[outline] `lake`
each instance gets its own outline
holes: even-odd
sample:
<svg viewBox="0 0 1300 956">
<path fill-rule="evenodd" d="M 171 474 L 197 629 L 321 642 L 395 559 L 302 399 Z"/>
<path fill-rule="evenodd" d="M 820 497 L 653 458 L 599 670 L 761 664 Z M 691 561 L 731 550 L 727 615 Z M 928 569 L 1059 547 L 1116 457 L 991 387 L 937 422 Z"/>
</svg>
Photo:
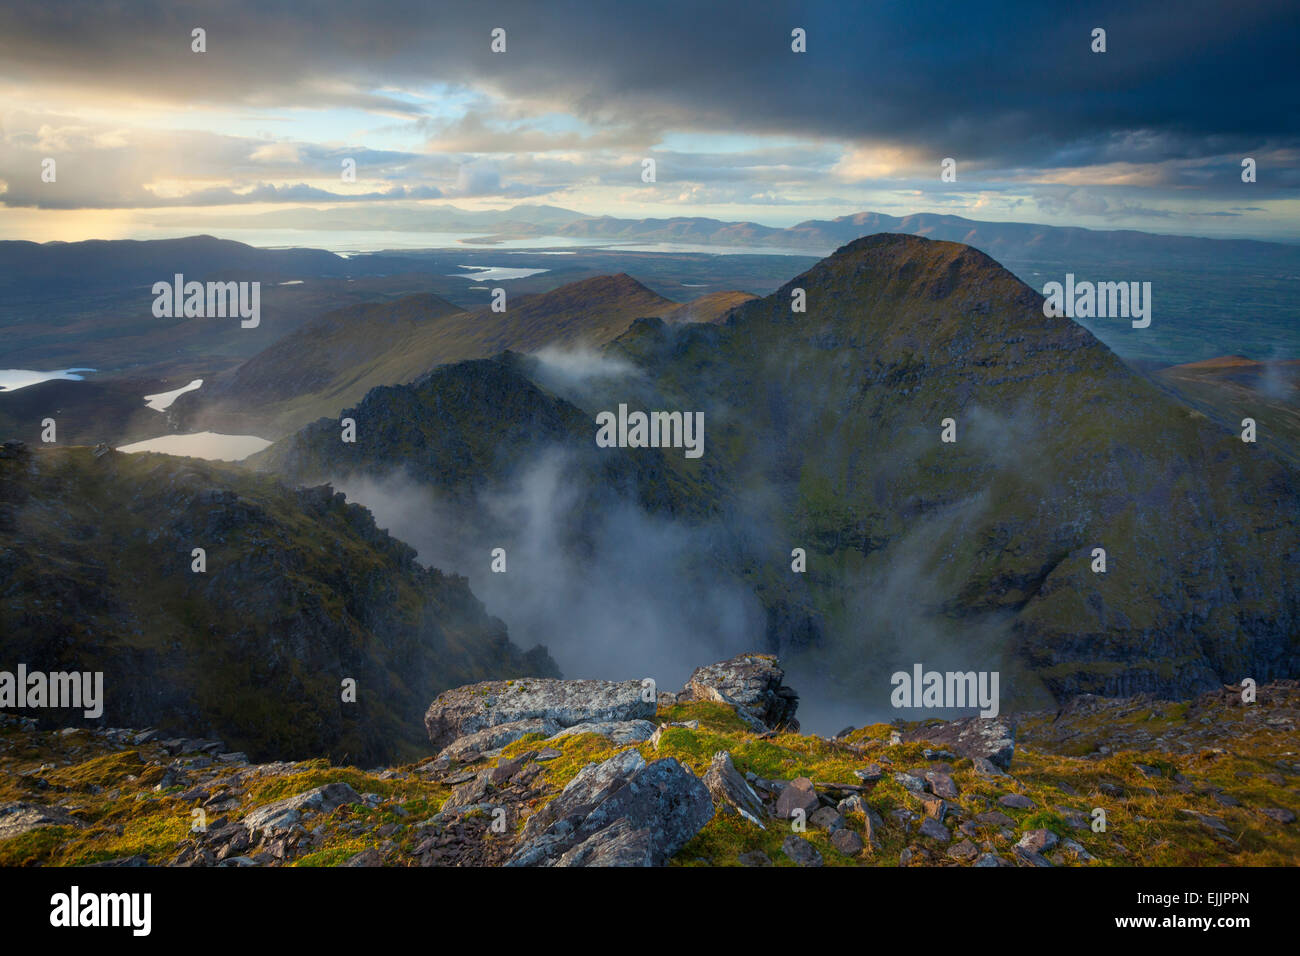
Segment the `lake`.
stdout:
<svg viewBox="0 0 1300 956">
<path fill-rule="evenodd" d="M 62 370 L 42 371 L 15 369 L 0 369 L 0 391 L 12 391 L 44 381 L 59 379 L 78 381 L 84 380 L 83 375 L 77 373 L 93 372 L 97 370 L 90 368 L 71 368 Z"/>
<path fill-rule="evenodd" d="M 161 412 L 169 407 L 179 395 L 200 388 L 203 383 L 203 379 L 195 379 L 185 386 L 171 391 L 143 396 L 148 407 Z"/>
<path fill-rule="evenodd" d="M 167 435 L 118 447 L 118 451 L 127 453 L 152 452 L 209 460 L 238 461 L 269 446 L 271 442 L 260 437 L 249 435 L 228 435 L 210 432 L 201 432 L 183 435 Z"/>
</svg>

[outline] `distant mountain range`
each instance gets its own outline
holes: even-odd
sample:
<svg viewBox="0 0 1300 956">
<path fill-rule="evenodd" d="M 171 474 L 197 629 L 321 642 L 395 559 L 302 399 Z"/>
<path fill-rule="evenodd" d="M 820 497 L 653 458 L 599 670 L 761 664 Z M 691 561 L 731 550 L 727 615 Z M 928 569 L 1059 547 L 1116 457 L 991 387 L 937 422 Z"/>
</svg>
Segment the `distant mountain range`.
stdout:
<svg viewBox="0 0 1300 956">
<path fill-rule="evenodd" d="M 510 264 L 546 268 L 547 276 L 525 280 L 520 290 L 534 294 L 598 272 L 633 271 L 659 292 L 682 302 L 690 290 L 677 282 L 656 283 L 656 269 L 671 268 L 671 254 L 654 265 L 644 256 L 610 265 L 621 246 L 690 244 L 704 248 L 752 249 L 756 256 L 775 250 L 821 256 L 864 235 L 888 232 L 961 242 L 989 254 L 1036 290 L 1069 274 L 1091 281 L 1152 282 L 1154 304 L 1152 325 L 1140 331 L 1110 319 L 1082 318 L 1082 323 L 1123 357 L 1155 365 L 1175 365 L 1237 352 L 1263 360 L 1300 358 L 1300 321 L 1294 305 L 1300 291 L 1300 245 L 981 221 L 932 213 L 898 217 L 866 212 L 782 228 L 691 217 L 635 220 L 587 216 L 554 207 L 520 206 L 496 213 L 451 209 L 403 210 L 390 228 L 445 233 L 444 246 L 475 233 L 479 237 L 442 256 L 406 250 L 343 256 L 312 249 L 269 250 L 204 236 L 173 240 L 54 243 L 0 242 L 0 322 L 8 350 L 29 367 L 77 364 L 119 369 L 157 361 L 159 354 L 228 359 L 250 357 L 311 318 L 344 304 L 391 298 L 395 292 L 429 292 L 472 311 L 478 305 L 464 279 L 447 277 L 453 266 L 476 256 L 479 263 L 501 240 L 549 236 L 608 245 L 598 257 L 587 244 L 573 258 L 541 255 L 517 248 L 499 250 Z M 197 280 L 233 279 L 262 281 L 271 322 L 251 333 L 199 320 L 178 320 L 161 329 L 148 309 L 150 284 L 178 273 Z M 293 209 L 272 222 L 282 229 L 301 225 L 315 240 L 353 221 L 345 214 Z M 789 274 L 774 257 L 766 267 L 722 288 L 766 293 Z M 599 268 L 572 273 L 574 261 L 600 262 Z M 102 356 L 86 355 L 90 342 Z"/>
<path fill-rule="evenodd" d="M 1131 256 L 1153 257 L 1157 254 L 1167 263 L 1219 265 L 1224 259 L 1248 256 L 1262 268 L 1294 268 L 1300 261 L 1300 245 L 1241 239 L 1216 239 L 1158 234 L 1133 230 L 1098 230 L 1025 223 L 977 221 L 958 216 L 926 213 L 897 217 L 875 212 L 862 212 L 826 220 L 809 220 L 783 228 L 697 217 L 625 219 L 607 216 L 578 218 L 558 226 L 554 220 L 533 224 L 501 238 L 516 238 L 526 235 L 551 235 L 615 241 L 703 243 L 723 245 L 802 247 L 821 254 L 862 236 L 885 232 L 901 233 L 958 242 L 973 246 L 1001 261 L 1024 259 Z"/>
</svg>

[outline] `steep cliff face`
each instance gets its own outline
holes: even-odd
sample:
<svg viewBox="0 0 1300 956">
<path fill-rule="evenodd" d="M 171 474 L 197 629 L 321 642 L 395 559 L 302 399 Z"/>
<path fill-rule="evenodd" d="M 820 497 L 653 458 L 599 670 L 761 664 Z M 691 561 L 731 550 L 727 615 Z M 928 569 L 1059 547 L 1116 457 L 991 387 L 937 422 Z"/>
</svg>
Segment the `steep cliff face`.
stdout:
<svg viewBox="0 0 1300 956">
<path fill-rule="evenodd" d="M 297 482 L 358 475 L 377 477 L 395 472 L 449 496 L 467 500 L 544 453 L 560 453 L 574 461 L 572 472 L 593 497 L 593 505 L 626 495 L 649 509 L 703 514 L 712 504 L 677 461 L 658 450 L 597 449 L 593 415 L 535 383 L 538 360 L 510 353 L 491 359 L 473 360 L 440 367 L 411 384 L 373 389 L 357 406 L 344 410 L 338 419 L 322 419 L 246 460 L 250 467 L 274 472 Z M 356 441 L 341 441 L 340 419 L 351 418 L 356 424 Z"/>
<path fill-rule="evenodd" d="M 414 550 L 377 529 L 370 515 L 324 486 L 290 491 L 275 481 L 220 466 L 157 455 L 95 454 L 90 448 L 7 450 L 0 460 L 0 617 L 5 669 L 104 671 L 104 724 L 150 726 L 221 736 L 235 748 L 263 757 L 332 756 L 370 763 L 420 751 L 419 717 L 431 691 L 502 674 L 554 675 L 555 666 L 542 647 L 526 653 L 509 642 L 503 623 L 488 615 L 462 579 L 417 565 Z M 80 713 L 50 711 L 48 720 L 80 723 Z M 344 680 L 355 680 L 355 702 L 344 702 Z M 204 549 L 205 570 L 194 571 L 195 548 Z"/>
</svg>

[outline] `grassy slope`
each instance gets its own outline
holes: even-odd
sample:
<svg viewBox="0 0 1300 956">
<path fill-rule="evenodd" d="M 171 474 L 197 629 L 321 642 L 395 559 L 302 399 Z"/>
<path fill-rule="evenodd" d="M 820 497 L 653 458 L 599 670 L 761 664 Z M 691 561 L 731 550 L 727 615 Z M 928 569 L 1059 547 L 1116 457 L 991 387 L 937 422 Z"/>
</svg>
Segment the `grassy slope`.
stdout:
<svg viewBox="0 0 1300 956">
<path fill-rule="evenodd" d="M 1225 358 L 1176 366 L 1154 373 L 1155 380 L 1169 388 L 1182 399 L 1231 431 L 1239 432 L 1243 418 L 1254 418 L 1257 425 L 1257 441 L 1294 467 L 1300 468 L 1300 361 L 1278 362 L 1261 362 L 1235 357 Z"/>
<path fill-rule="evenodd" d="M 391 304 L 363 306 L 325 316 L 246 363 L 204 395 L 182 396 L 190 425 L 221 431 L 249 432 L 275 439 L 361 400 L 374 387 L 407 383 L 438 365 L 493 355 L 506 350 L 533 351 L 547 345 L 566 347 L 603 345 L 622 333 L 635 318 L 665 312 L 675 305 L 623 274 L 580 281 L 546 293 L 509 299 L 504 314 L 485 309 L 467 313 L 434 296 L 413 296 Z"/>
</svg>

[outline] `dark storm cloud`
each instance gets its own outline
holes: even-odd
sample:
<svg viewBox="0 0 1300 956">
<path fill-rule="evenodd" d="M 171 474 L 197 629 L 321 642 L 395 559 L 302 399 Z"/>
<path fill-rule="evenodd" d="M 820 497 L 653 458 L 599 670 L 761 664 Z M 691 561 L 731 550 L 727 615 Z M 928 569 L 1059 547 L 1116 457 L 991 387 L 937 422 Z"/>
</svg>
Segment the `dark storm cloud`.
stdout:
<svg viewBox="0 0 1300 956">
<path fill-rule="evenodd" d="M 786 134 L 893 144 L 990 168 L 1049 168 L 1147 162 L 1296 148 L 1300 91 L 1293 47 L 1300 32 L 1300 5 L 1274 0 L 1252 3 L 939 4 L 901 3 L 559 3 L 313 2 L 131 3 L 110 8 L 98 3 L 11 0 L 0 12 L 0 77 L 193 102 L 279 106 L 362 107 L 417 117 L 422 113 L 400 90 L 440 82 L 487 90 L 511 100 L 578 115 L 598 125 Z M 488 32 L 498 25 L 508 30 L 508 53 L 494 56 L 488 49 Z M 189 35 L 195 25 L 207 29 L 208 53 L 191 54 Z M 807 29 L 808 54 L 790 52 L 790 30 Z M 1090 52 L 1090 31 L 1107 29 L 1108 53 Z"/>
</svg>

